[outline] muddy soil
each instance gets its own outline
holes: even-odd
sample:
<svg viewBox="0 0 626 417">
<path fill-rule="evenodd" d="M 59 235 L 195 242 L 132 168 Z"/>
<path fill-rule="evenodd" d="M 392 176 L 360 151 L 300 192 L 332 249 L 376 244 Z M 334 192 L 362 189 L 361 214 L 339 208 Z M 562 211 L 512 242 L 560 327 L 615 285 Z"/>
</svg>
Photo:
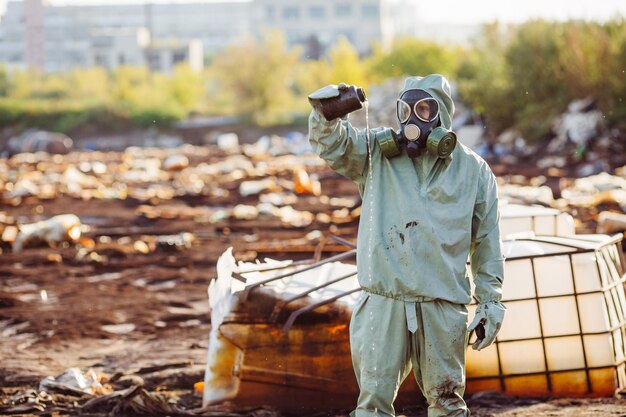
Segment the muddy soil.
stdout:
<svg viewBox="0 0 626 417">
<path fill-rule="evenodd" d="M 127 409 L 106 406 L 80 411 L 89 398 L 69 395 L 44 396 L 25 404 L 43 404 L 43 409 L 10 407 L 11 401 L 37 387 L 44 377 L 58 375 L 68 368 L 92 369 L 110 375 L 140 377 L 146 390 L 177 402 L 179 411 L 154 411 L 153 415 L 179 415 L 201 406 L 201 397 L 193 391 L 193 384 L 203 379 L 210 325 L 207 286 L 214 275 L 217 257 L 229 246 L 233 246 L 237 258 L 246 260 L 267 256 L 277 259 L 302 259 L 311 257 L 320 239 L 310 241 L 310 251 L 301 239 L 312 231 L 338 235 L 351 240 L 356 236 L 358 218 L 329 224 L 316 221 L 305 227 L 286 226 L 275 219 L 226 220 L 199 223 L 192 218 L 147 218 L 136 210 L 147 202 L 134 199 L 85 200 L 60 194 L 56 198 L 43 200 L 35 196 L 23 198 L 16 204 L 4 200 L 0 212 L 23 223 L 64 213 L 74 213 L 91 229 L 84 235 L 96 243 L 87 257 L 79 244 L 31 245 L 21 252 L 13 252 L 9 243 L 1 243 L 0 269 L 0 414 L 61 416 L 76 415 L 103 416 L 111 412 L 118 415 L 130 413 Z M 467 398 L 475 416 L 626 416 L 626 401 L 618 398 L 533 400 L 511 398 L 492 393 L 483 393 Z M 311 169 L 320 179 L 323 196 L 358 198 L 357 186 L 324 168 Z M 348 410 L 287 411 L 263 406 L 272 405 L 269 398 L 267 404 L 260 404 L 258 409 L 244 410 L 214 409 L 210 415 L 254 415 L 258 416 L 297 415 L 347 415 Z M 148 252 L 128 250 L 136 240 L 150 241 L 163 235 L 176 236 L 188 232 L 197 237 L 191 245 L 158 244 Z M 215 198 L 201 195 L 179 195 L 167 201 L 152 198 L 148 203 L 156 208 L 162 204 L 198 207 L 215 205 Z M 337 208 L 315 196 L 300 196 L 294 208 L 332 215 Z M 224 206 L 256 201 L 232 192 L 218 202 Z M 425 409 L 418 404 L 401 412 L 408 416 L 426 416 Z M 218 154 L 193 160 L 192 164 L 211 161 L 222 156 Z M 223 185 L 235 191 L 239 182 Z M 290 178 L 290 173 L 279 173 L 278 177 Z M 120 160 L 121 154 L 106 157 Z"/>
</svg>

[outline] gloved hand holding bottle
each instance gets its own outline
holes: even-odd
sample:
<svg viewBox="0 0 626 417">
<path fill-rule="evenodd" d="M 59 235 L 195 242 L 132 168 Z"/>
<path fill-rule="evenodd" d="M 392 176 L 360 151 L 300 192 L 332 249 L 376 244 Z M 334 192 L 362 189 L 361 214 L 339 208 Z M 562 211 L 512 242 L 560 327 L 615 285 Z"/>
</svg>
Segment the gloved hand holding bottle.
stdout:
<svg viewBox="0 0 626 417">
<path fill-rule="evenodd" d="M 495 339 L 501 327 L 506 309 L 501 302 L 493 301 L 490 302 L 479 304 L 476 310 L 475 316 L 471 324 L 469 325 L 468 330 L 470 332 L 475 330 L 477 335 L 477 340 L 472 346 L 473 349 L 478 351 L 491 345 Z"/>
<path fill-rule="evenodd" d="M 321 88 L 312 93 L 308 97 L 309 101 L 312 107 L 325 117 L 328 121 L 344 117 L 351 112 L 362 108 L 366 98 L 364 90 L 360 87 L 343 83 L 336 85 L 332 84 Z"/>
</svg>

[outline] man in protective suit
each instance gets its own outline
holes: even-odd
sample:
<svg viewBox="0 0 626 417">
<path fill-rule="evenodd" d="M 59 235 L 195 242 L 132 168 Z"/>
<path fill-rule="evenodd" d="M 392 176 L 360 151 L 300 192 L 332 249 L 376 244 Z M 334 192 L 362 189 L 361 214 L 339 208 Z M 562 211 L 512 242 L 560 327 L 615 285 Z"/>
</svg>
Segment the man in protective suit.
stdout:
<svg viewBox="0 0 626 417">
<path fill-rule="evenodd" d="M 359 226 L 357 262 L 359 283 L 364 291 L 353 312 L 350 328 L 352 360 L 360 392 L 354 416 L 395 416 L 393 404 L 401 384 L 412 368 L 419 386 L 428 403 L 428 416 L 466 416 L 470 414 L 463 398 L 465 386 L 465 353 L 469 332 L 475 329 L 478 339 L 472 347 L 479 350 L 488 346 L 494 341 L 503 319 L 505 308 L 500 302 L 503 277 L 503 259 L 498 225 L 499 217 L 495 177 L 486 162 L 468 148 L 456 142 L 456 137 L 450 130 L 454 109 L 449 82 L 443 76 L 435 74 L 424 77 L 411 77 L 406 80 L 397 103 L 397 113 L 401 128 L 398 134 L 389 129 L 356 130 L 345 117 L 328 120 L 315 107 L 309 118 L 309 139 L 315 151 L 337 172 L 355 181 L 362 195 L 362 214 Z M 467 328 L 467 306 L 471 301 L 470 275 L 466 267 L 469 258 L 475 288 L 474 296 L 478 302 L 475 319 Z M 318 98 L 335 89 L 339 95 L 347 85 L 326 87 L 311 95 Z"/>
</svg>

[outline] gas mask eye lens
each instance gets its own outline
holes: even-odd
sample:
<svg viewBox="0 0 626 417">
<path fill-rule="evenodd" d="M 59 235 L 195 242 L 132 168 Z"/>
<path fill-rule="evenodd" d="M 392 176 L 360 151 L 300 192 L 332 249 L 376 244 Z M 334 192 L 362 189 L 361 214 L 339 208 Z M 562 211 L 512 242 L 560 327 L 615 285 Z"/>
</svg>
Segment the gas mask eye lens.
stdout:
<svg viewBox="0 0 626 417">
<path fill-rule="evenodd" d="M 417 117 L 421 120 L 425 122 L 429 122 L 433 121 L 437 118 L 439 111 L 438 103 L 435 99 L 428 98 L 418 101 L 414 106 L 414 110 Z"/>
<path fill-rule="evenodd" d="M 397 101 L 397 116 L 400 122 L 400 123 L 404 123 L 409 119 L 411 112 L 411 108 L 409 104 L 399 99 Z"/>
</svg>

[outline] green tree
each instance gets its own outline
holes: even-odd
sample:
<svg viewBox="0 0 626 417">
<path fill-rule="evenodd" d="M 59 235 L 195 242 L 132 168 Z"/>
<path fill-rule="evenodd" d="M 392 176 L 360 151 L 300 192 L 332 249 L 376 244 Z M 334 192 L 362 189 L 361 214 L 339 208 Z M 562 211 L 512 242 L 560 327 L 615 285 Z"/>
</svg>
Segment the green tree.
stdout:
<svg viewBox="0 0 626 417">
<path fill-rule="evenodd" d="M 390 50 L 385 50 L 379 45 L 374 47 L 374 52 L 369 62 L 371 75 L 378 81 L 393 77 L 401 77 L 415 75 L 424 75 L 434 73 L 439 73 L 450 78 L 455 74 L 457 67 L 457 51 L 430 41 L 407 37 L 398 39 L 393 42 Z"/>
<path fill-rule="evenodd" d="M 567 105 L 571 98 L 563 81 L 563 69 L 559 58 L 564 48 L 570 47 L 565 42 L 563 24 L 539 20 L 535 20 L 521 25 L 506 52 L 507 63 L 511 85 L 509 100 L 513 100 L 513 105 L 516 110 L 516 120 L 515 127 L 531 142 L 535 141 L 548 133 L 553 119 L 565 110 Z"/>
<path fill-rule="evenodd" d="M 85 100 L 96 103 L 101 103 L 110 102 L 111 94 L 110 95 L 111 81 L 110 76 L 106 69 L 99 67 L 93 68 L 85 68 L 70 70 L 65 76 L 65 87 L 68 91 L 67 96 L 77 100 Z"/>
<path fill-rule="evenodd" d="M 607 88 L 609 92 L 606 95 L 606 108 L 609 122 L 619 128 L 626 129 L 626 22 L 622 18 L 607 23 L 607 30 L 611 35 L 611 40 L 612 62 L 606 66 L 608 74 L 608 83 Z"/>
<path fill-rule="evenodd" d="M 174 100 L 187 111 L 193 110 L 203 97 L 205 92 L 204 89 L 204 85 L 201 74 L 194 72 L 187 64 L 182 64 L 176 66 L 170 80 L 170 89 L 169 94 L 172 100 Z"/>
<path fill-rule="evenodd" d="M 496 134 L 512 126 L 515 122 L 515 113 L 513 103 L 510 99 L 512 88 L 505 56 L 510 32 L 496 22 L 483 26 L 481 35 L 475 42 L 474 48 L 461 54 L 456 78 L 459 92 L 464 101 L 479 114 L 488 120 L 489 133 Z"/>
<path fill-rule="evenodd" d="M 364 65 L 361 61 L 358 53 L 346 37 L 341 37 L 328 53 L 329 75 L 332 83 L 336 84 L 342 82 L 349 84 L 353 84 L 361 86 L 365 86 L 367 81 L 366 73 L 366 69 Z"/>
<path fill-rule="evenodd" d="M 290 106 L 293 102 L 293 95 L 292 90 L 294 83 L 293 69 L 298 61 L 300 50 L 293 48 L 289 49 L 283 35 L 278 32 L 267 32 L 261 41 L 249 38 L 239 43 L 232 45 L 214 57 L 212 68 L 219 82 L 218 91 L 224 88 L 228 90 L 234 98 L 235 111 L 245 122 L 252 122 L 264 125 L 287 121 L 289 117 Z"/>
<path fill-rule="evenodd" d="M 10 84 L 8 71 L 7 70 L 4 66 L 0 66 L 0 96 L 6 96 L 8 93 Z"/>
</svg>

